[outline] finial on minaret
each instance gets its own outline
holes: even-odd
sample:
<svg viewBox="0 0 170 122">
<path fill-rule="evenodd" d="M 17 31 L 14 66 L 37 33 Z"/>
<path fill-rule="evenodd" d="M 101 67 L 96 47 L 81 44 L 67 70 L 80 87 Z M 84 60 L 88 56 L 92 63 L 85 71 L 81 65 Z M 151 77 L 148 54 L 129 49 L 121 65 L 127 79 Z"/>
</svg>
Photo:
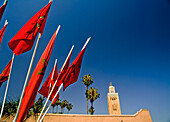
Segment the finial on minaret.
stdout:
<svg viewBox="0 0 170 122">
<path fill-rule="evenodd" d="M 110 81 L 110 86 L 112 86 L 112 83 Z"/>
</svg>

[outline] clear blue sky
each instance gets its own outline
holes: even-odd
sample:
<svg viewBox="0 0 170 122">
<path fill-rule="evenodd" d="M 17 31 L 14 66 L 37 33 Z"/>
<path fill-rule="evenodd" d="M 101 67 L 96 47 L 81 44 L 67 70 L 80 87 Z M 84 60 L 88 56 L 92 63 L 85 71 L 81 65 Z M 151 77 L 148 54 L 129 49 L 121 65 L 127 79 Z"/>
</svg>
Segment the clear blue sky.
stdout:
<svg viewBox="0 0 170 122">
<path fill-rule="evenodd" d="M 91 36 L 92 38 L 87 47 L 84 57 L 82 67 L 78 81 L 73 85 L 66 89 L 66 91 L 60 93 L 61 99 L 66 99 L 71 102 L 74 106 L 70 113 L 77 113 L 86 114 L 85 88 L 81 82 L 81 77 L 86 74 L 90 74 L 94 79 L 94 83 L 92 86 L 99 89 L 100 99 L 96 100 L 94 104 L 95 110 L 95 114 L 108 114 L 107 103 L 107 97 L 109 82 L 112 82 L 119 94 L 121 107 L 123 114 L 133 114 L 142 109 L 149 109 L 152 118 L 154 122 L 170 122 L 170 62 L 170 2 L 167 0 L 54 0 L 50 10 L 45 29 L 39 44 L 35 58 L 32 70 L 33 71 L 42 53 L 55 30 L 60 23 L 61 29 L 57 37 L 49 63 L 46 72 L 45 76 L 42 82 L 43 83 L 52 69 L 55 59 L 58 58 L 58 69 L 60 69 L 72 45 L 75 45 L 72 56 L 71 61 L 73 61 L 81 49 L 87 38 Z M 10 40 L 29 19 L 39 10 L 48 3 L 48 0 L 9 0 L 7 7 L 0 23 L 0 28 L 2 28 L 6 19 L 9 21 L 0 49 L 0 73 L 2 71 L 12 57 L 12 51 L 8 48 L 8 43 Z M 16 98 L 20 96 L 33 50 L 23 54 L 15 57 L 9 88 L 8 97 Z M 2 100 L 6 84 L 5 82 L 0 89 L 0 100 Z M 3 5 L 3 0 L 1 0 L 0 5 Z"/>
</svg>

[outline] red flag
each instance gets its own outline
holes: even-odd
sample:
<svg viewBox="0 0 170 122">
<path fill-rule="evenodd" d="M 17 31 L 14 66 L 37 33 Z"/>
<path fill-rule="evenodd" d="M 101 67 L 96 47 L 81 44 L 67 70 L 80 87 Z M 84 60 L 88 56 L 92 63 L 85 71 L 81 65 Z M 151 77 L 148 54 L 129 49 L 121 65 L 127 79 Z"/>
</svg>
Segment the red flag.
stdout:
<svg viewBox="0 0 170 122">
<path fill-rule="evenodd" d="M 56 80 L 58 76 L 57 69 L 57 64 L 53 69 L 48 77 L 41 88 L 38 92 L 42 95 L 47 98 L 50 92 L 50 91 L 52 88 L 54 84 L 54 83 Z M 50 98 L 51 102 L 54 97 L 56 92 L 57 92 L 58 88 L 59 87 L 54 87 L 56 88 L 54 89 Z M 59 97 L 59 96 L 58 94 L 53 103 L 55 103 L 55 102 Z M 53 71 L 54 72 L 53 79 L 52 77 Z"/>
<path fill-rule="evenodd" d="M 61 69 L 60 69 L 58 78 L 56 79 L 58 80 L 56 86 L 59 87 L 62 83 L 62 78 L 66 72 L 69 66 L 71 56 L 72 52 L 71 52 L 68 58 L 68 59 L 65 64 L 64 68 L 63 68 L 61 72 Z"/>
<path fill-rule="evenodd" d="M 63 84 L 63 90 L 64 90 L 70 85 L 77 81 L 79 74 L 80 70 L 83 57 L 84 53 L 86 48 L 84 48 L 79 54 L 73 62 L 69 67 L 64 75 L 61 80 L 62 80 Z"/>
<path fill-rule="evenodd" d="M 24 121 L 24 117 L 25 118 L 27 113 L 29 109 L 34 103 L 37 93 L 39 87 L 41 83 L 44 76 L 45 71 L 52 51 L 56 36 L 57 32 L 57 30 L 52 37 L 46 48 L 39 61 L 32 75 L 24 93 L 24 96 L 22 101 L 21 106 L 19 113 L 19 115 L 17 121 L 17 122 L 21 122 Z"/>
<path fill-rule="evenodd" d="M 0 88 L 2 84 L 2 83 L 6 81 L 7 79 L 8 81 L 8 78 L 9 74 L 12 61 L 12 59 L 7 65 L 0 75 Z"/>
<path fill-rule="evenodd" d="M 5 10 L 7 3 L 6 3 L 0 7 L 0 22 L 2 17 L 2 16 Z"/>
<path fill-rule="evenodd" d="M 0 31 L 0 44 L 1 46 L 1 42 L 6 29 L 7 24 L 5 24 L 5 25 Z"/>
<path fill-rule="evenodd" d="M 53 86 L 56 80 L 57 80 L 57 83 L 49 99 L 51 100 L 49 101 L 52 101 L 59 87 L 62 83 L 61 79 L 65 73 L 68 68 L 71 56 L 71 53 L 73 52 L 71 52 L 68 58 L 68 60 L 67 60 L 63 69 L 61 73 L 61 69 L 60 68 L 59 74 L 58 76 L 54 74 L 55 77 L 52 79 L 51 79 L 54 68 L 52 71 L 41 88 L 39 91 L 39 93 L 47 98 L 50 92 L 49 89 L 51 83 L 51 90 Z M 59 98 L 59 93 L 53 102 L 53 105 L 58 98 Z M 57 67 L 55 67 L 55 71 L 57 71 Z"/>
<path fill-rule="evenodd" d="M 11 50 L 13 50 L 13 53 L 17 55 L 21 54 L 30 50 L 32 47 L 34 43 L 36 36 L 38 32 L 42 34 L 43 32 L 43 31 L 46 21 L 50 7 L 52 2 L 51 2 L 44 7 L 29 20 L 19 31 L 10 41 L 8 44 Z"/>
</svg>

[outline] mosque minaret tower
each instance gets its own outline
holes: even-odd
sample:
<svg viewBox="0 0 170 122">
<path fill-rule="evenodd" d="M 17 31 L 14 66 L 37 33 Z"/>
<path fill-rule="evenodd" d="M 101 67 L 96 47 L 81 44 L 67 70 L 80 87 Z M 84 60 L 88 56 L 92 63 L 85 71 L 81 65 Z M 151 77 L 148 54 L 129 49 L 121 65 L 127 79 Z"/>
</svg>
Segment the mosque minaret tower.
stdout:
<svg viewBox="0 0 170 122">
<path fill-rule="evenodd" d="M 108 107 L 109 115 L 121 115 L 121 111 L 119 97 L 118 93 L 115 93 L 115 87 L 111 85 L 113 84 L 111 83 L 110 82 L 109 91 L 109 92 L 107 96 L 108 102 Z"/>
</svg>

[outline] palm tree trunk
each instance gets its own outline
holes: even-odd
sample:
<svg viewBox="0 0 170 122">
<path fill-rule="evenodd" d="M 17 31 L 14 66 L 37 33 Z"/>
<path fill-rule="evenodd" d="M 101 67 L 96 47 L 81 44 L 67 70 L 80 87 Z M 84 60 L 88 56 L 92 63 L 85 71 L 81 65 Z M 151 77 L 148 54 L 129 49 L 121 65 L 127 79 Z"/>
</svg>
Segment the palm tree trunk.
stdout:
<svg viewBox="0 0 170 122">
<path fill-rule="evenodd" d="M 52 107 L 53 109 L 52 108 L 52 113 L 54 113 L 54 107 Z"/>
<path fill-rule="evenodd" d="M 88 98 L 86 98 L 86 103 L 87 113 L 88 115 Z M 88 86 L 86 86 L 87 89 L 85 90 L 88 90 Z"/>
<path fill-rule="evenodd" d="M 94 102 L 91 102 L 91 108 L 93 108 L 94 110 L 93 103 Z M 92 116 L 94 112 L 93 111 L 92 109 Z"/>
<path fill-rule="evenodd" d="M 58 111 L 58 104 L 56 108 L 56 114 Z"/>
<path fill-rule="evenodd" d="M 64 113 L 64 107 L 63 109 L 63 115 Z"/>
<path fill-rule="evenodd" d="M 68 109 L 67 114 L 69 114 L 69 110 Z"/>
</svg>

